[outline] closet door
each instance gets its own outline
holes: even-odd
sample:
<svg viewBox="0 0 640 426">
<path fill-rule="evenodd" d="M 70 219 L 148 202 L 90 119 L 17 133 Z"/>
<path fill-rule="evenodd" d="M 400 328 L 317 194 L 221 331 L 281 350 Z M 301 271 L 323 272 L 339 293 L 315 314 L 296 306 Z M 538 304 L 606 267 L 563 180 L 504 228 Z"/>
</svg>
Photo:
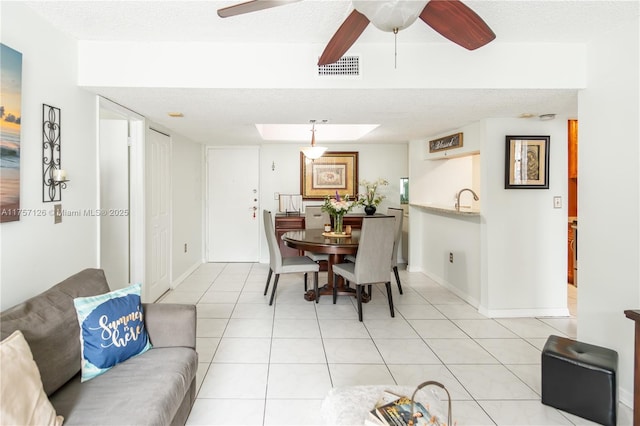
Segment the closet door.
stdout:
<svg viewBox="0 0 640 426">
<path fill-rule="evenodd" d="M 150 129 L 148 133 L 146 161 L 147 175 L 146 185 L 147 189 L 147 266 L 147 293 L 149 300 L 155 300 L 169 290 L 171 279 L 171 255 L 170 251 L 171 243 L 171 185 L 170 176 L 171 164 L 170 160 L 171 150 L 171 140 L 169 136 L 160 132 Z"/>
</svg>

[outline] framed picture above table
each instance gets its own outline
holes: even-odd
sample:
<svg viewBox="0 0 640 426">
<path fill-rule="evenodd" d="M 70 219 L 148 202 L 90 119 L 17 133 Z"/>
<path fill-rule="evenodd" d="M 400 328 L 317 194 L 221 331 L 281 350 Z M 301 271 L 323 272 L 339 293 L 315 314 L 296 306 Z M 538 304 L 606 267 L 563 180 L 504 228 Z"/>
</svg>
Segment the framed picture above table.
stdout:
<svg viewBox="0 0 640 426">
<path fill-rule="evenodd" d="M 506 136 L 505 163 L 505 189 L 549 189 L 549 152 L 550 136 Z"/>
<path fill-rule="evenodd" d="M 313 200 L 316 199 L 323 199 L 327 196 L 334 196 L 337 190 L 341 197 L 347 195 L 353 199 L 357 193 L 358 183 L 358 152 L 333 152 L 329 151 L 318 159 L 312 161 L 306 158 L 304 154 L 300 153 L 300 189 L 303 199 Z"/>
</svg>

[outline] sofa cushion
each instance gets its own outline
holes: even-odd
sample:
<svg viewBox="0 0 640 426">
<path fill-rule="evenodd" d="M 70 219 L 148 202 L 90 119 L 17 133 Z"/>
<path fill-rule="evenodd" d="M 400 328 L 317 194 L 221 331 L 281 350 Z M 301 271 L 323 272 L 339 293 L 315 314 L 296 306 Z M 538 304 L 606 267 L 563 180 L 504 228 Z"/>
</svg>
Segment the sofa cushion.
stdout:
<svg viewBox="0 0 640 426">
<path fill-rule="evenodd" d="M 144 316 L 141 301 L 141 284 L 135 284 L 128 287 L 96 296 L 74 298 L 74 305 L 77 311 L 80 328 L 80 334 L 82 357 L 82 381 L 86 381 L 104 373 L 117 364 L 146 351 L 151 347 L 144 322 Z"/>
<path fill-rule="evenodd" d="M 0 338 L 4 339 L 17 330 L 21 330 L 30 347 L 34 359 L 40 372 L 45 392 L 49 396 L 61 386 L 76 375 L 80 369 L 81 357 L 79 334 L 79 327 L 72 299 L 78 297 L 95 295 L 108 292 L 109 288 L 103 271 L 98 269 L 86 269 L 61 282 L 48 290 L 20 304 L 6 310 L 0 314 Z"/>
<path fill-rule="evenodd" d="M 108 373 L 81 384 L 79 375 L 63 387 L 51 397 L 51 401 L 58 413 L 65 417 L 65 426 L 78 425 L 169 425 L 177 412 L 195 377 L 197 369 L 197 354 L 192 348 L 175 347 L 171 348 L 154 348 L 112 368 Z"/>
<path fill-rule="evenodd" d="M 6 425 L 31 425 L 58 426 L 62 425 L 63 417 L 57 415 L 52 405 L 45 394 L 38 368 L 33 359 L 31 351 L 22 333 L 18 330 L 5 339 L 0 344 L 0 398 L 2 402 L 0 406 L 0 421 Z"/>
</svg>

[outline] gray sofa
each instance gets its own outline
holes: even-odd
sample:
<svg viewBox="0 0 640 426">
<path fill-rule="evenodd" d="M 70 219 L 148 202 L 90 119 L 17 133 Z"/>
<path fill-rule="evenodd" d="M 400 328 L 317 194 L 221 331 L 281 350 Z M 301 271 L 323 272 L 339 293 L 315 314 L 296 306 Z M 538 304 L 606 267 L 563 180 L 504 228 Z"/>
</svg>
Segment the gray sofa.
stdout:
<svg viewBox="0 0 640 426">
<path fill-rule="evenodd" d="M 153 348 L 142 354 L 129 359 L 101 375 L 84 383 L 80 383 L 81 352 L 79 335 L 80 331 L 73 302 L 73 298 L 102 294 L 110 291 L 103 271 L 98 269 L 86 269 L 68 278 L 46 291 L 18 305 L 0 313 L 1 338 L 4 339 L 17 329 L 21 330 L 28 342 L 41 375 L 44 389 L 58 414 L 64 416 L 64 425 L 181 425 L 185 423 L 196 395 L 196 375 L 198 360 L 195 348 L 196 336 L 196 309 L 194 305 L 169 304 L 144 304 L 144 320 Z"/>
</svg>

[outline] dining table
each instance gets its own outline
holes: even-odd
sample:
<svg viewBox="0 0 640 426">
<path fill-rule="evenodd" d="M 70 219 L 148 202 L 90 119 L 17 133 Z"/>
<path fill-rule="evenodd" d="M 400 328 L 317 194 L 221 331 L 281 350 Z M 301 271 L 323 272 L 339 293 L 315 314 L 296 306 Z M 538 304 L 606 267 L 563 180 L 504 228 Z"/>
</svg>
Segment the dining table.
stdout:
<svg viewBox="0 0 640 426">
<path fill-rule="evenodd" d="M 350 234 L 338 235 L 319 229 L 304 229 L 284 233 L 281 238 L 286 246 L 302 251 L 307 251 L 328 254 L 327 269 L 328 278 L 327 283 L 319 287 L 319 295 L 332 295 L 334 285 L 336 286 L 338 295 L 356 296 L 355 288 L 351 288 L 347 285 L 342 277 L 338 277 L 335 283 L 332 269 L 335 264 L 343 263 L 346 255 L 355 255 L 357 252 L 361 231 L 358 229 L 353 229 Z M 308 290 L 304 296 L 305 300 L 311 301 L 315 300 L 315 294 L 314 290 Z M 363 293 L 363 303 L 369 302 L 369 295 Z"/>
</svg>

